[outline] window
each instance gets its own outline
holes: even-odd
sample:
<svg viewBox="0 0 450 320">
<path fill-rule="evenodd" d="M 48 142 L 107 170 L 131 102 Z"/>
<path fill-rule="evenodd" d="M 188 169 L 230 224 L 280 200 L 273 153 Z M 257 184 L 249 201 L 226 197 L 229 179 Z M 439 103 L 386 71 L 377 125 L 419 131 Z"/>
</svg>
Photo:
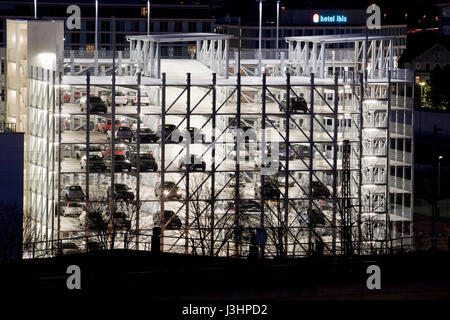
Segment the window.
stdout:
<svg viewBox="0 0 450 320">
<path fill-rule="evenodd" d="M 196 32 L 197 28 L 196 23 L 194 22 L 189 22 L 188 25 L 188 31 L 191 32 Z"/>
<path fill-rule="evenodd" d="M 168 22 L 164 21 L 162 22 L 160 22 L 160 31 L 163 32 L 168 32 Z"/>
<path fill-rule="evenodd" d="M 180 22 L 175 22 L 174 25 L 174 32 L 182 32 L 182 23 Z"/>
<path fill-rule="evenodd" d="M 78 33 L 72 33 L 71 36 L 71 41 L 72 45 L 74 43 L 80 43 L 80 34 Z"/>
<path fill-rule="evenodd" d="M 93 33 L 90 33 L 86 34 L 86 42 L 89 43 L 94 43 L 95 41 L 95 34 Z"/>
<path fill-rule="evenodd" d="M 105 44 L 109 44 L 110 42 L 110 35 L 108 34 L 101 34 L 101 42 Z"/>
<path fill-rule="evenodd" d="M 95 31 L 95 21 L 87 21 L 86 26 L 86 30 L 89 31 Z"/>
<path fill-rule="evenodd" d="M 203 25 L 203 32 L 210 32 L 210 29 L 211 27 L 209 22 L 204 22 Z"/>
<path fill-rule="evenodd" d="M 124 31 L 124 22 L 116 22 L 116 31 Z"/>
<path fill-rule="evenodd" d="M 117 44 L 121 44 L 125 43 L 125 36 L 122 34 L 117 34 L 116 37 L 116 42 Z"/>
<path fill-rule="evenodd" d="M 109 22 L 107 21 L 102 21 L 101 24 L 101 31 L 110 31 L 110 29 Z"/>
</svg>

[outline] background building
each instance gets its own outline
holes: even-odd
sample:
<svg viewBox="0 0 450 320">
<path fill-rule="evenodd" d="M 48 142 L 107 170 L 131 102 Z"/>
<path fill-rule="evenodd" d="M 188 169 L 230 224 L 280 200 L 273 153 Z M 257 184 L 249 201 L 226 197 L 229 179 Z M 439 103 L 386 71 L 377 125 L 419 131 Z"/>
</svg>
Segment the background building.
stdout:
<svg viewBox="0 0 450 320">
<path fill-rule="evenodd" d="M 407 24 L 390 24 L 382 23 L 381 29 L 369 30 L 366 27 L 366 19 L 367 15 L 364 10 L 346 9 L 348 10 L 324 10 L 318 9 L 312 10 L 288 9 L 281 7 L 280 12 L 278 47 L 282 50 L 287 50 L 287 43 L 282 39 L 292 36 L 314 36 L 344 34 L 364 34 L 368 31 L 371 34 L 381 34 L 391 36 L 395 36 L 394 41 L 394 49 L 398 57 L 402 52 L 406 47 Z M 253 51 L 259 47 L 259 28 L 257 23 L 252 23 L 247 22 L 239 27 L 239 18 L 224 18 L 217 20 L 215 31 L 221 33 L 234 35 L 235 39 L 231 43 L 231 48 L 239 48 L 239 35 L 241 30 L 241 46 L 243 50 L 249 51 Z M 272 50 L 277 47 L 276 42 L 277 37 L 276 32 L 276 21 L 271 21 L 269 25 L 266 20 L 262 28 L 262 48 L 268 51 Z M 316 14 L 318 18 L 316 23 L 314 19 Z M 346 44 L 339 44 L 342 46 L 348 45 Z"/>
</svg>

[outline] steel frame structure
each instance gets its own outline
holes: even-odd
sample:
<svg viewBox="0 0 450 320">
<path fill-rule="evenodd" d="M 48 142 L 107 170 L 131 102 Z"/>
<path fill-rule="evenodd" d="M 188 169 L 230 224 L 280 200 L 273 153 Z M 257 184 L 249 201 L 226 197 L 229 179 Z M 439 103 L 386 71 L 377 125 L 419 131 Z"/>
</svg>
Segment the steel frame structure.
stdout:
<svg viewBox="0 0 450 320">
<path fill-rule="evenodd" d="M 326 70 L 334 61 L 319 60 L 322 67 L 312 69 L 308 76 L 296 73 L 301 63 L 311 64 L 311 54 L 308 60 L 299 60 L 292 56 L 286 62 L 293 75 L 278 76 L 244 77 L 238 74 L 232 77 L 213 69 L 209 80 L 194 81 L 188 73 L 185 80 L 170 80 L 170 74 L 160 73 L 158 58 L 149 54 L 152 42 L 143 37 L 133 45 L 132 61 L 138 62 L 136 77 L 115 76 L 65 75 L 56 76 L 44 71 L 32 72 L 29 95 L 32 102 L 29 113 L 36 128 L 29 134 L 37 139 L 32 151 L 44 155 L 45 179 L 36 171 L 36 181 L 49 181 L 49 186 L 38 183 L 32 192 L 37 193 L 45 189 L 46 203 L 41 202 L 36 212 L 46 218 L 46 224 L 55 238 L 60 239 L 85 232 L 77 227 L 70 231 L 61 225 L 70 226 L 61 215 L 61 188 L 65 182 L 84 184 L 87 202 L 97 201 L 92 190 L 102 182 L 126 182 L 135 186 L 134 248 L 139 248 L 139 236 L 150 213 L 161 212 L 160 223 L 162 233 L 161 250 L 194 254 L 199 249 L 210 255 L 246 255 L 252 232 L 264 230 L 267 241 L 259 243 L 260 255 L 281 257 L 306 255 L 315 253 L 336 254 L 345 253 L 341 231 L 341 214 L 344 209 L 352 224 L 350 228 L 355 251 L 363 254 L 378 241 L 411 234 L 412 226 L 411 206 L 412 178 L 412 79 L 406 71 L 398 70 L 390 61 L 385 73 L 386 63 L 376 64 L 365 78 L 361 55 L 330 75 Z M 92 173 L 87 165 L 84 171 L 66 167 L 65 150 L 84 143 L 88 151 L 91 144 L 114 146 L 115 142 L 104 141 L 86 125 L 101 116 L 75 110 L 71 104 L 62 102 L 62 89 L 82 88 L 87 94 L 108 88 L 114 93 L 116 87 L 137 92 L 137 109 L 122 111 L 115 104 L 105 117 L 113 121 L 119 118 L 137 119 L 137 143 L 126 143 L 135 146 L 138 152 L 152 150 L 158 161 L 158 173 L 142 173 L 138 162 L 136 173 Z M 165 124 L 176 122 L 179 129 L 195 126 L 206 131 L 206 142 L 183 145 L 164 140 L 151 144 L 140 144 L 141 118 L 151 126 L 162 125 L 162 137 L 165 137 Z M 280 160 L 278 175 L 266 175 L 240 158 L 241 151 L 255 150 L 260 160 L 266 157 L 266 145 L 285 145 L 285 158 Z M 183 188 L 185 197 L 180 200 L 159 199 L 149 195 L 156 180 L 163 184 L 170 179 Z M 194 172 L 174 166 L 181 155 L 194 153 L 204 156 L 208 163 L 205 172 Z M 197 61 L 212 59 L 218 39 L 200 40 Z M 348 205 L 342 206 L 343 141 L 348 139 L 350 150 L 345 193 Z M 382 39 L 378 37 L 372 41 L 377 60 L 392 61 L 392 50 L 387 49 Z M 307 102 L 307 113 L 291 112 L 284 101 L 303 96 Z M 71 129 L 76 121 L 79 127 L 85 126 L 85 136 L 75 139 L 70 130 L 63 132 L 63 118 L 70 119 Z M 255 128 L 255 138 L 243 136 L 227 140 L 231 129 Z M 158 97 L 151 106 L 141 106 L 141 90 L 148 92 L 158 91 Z M 260 203 L 260 214 L 248 214 L 240 209 L 249 199 Z M 280 195 L 274 199 L 257 189 L 268 182 L 277 186 Z M 177 214 L 183 220 L 183 229 L 176 231 L 167 228 Z M 288 151 L 297 152 L 299 145 L 307 151 L 300 157 L 289 160 Z M 317 185 L 327 186 L 328 196 L 317 196 Z M 166 222 L 164 213 L 166 209 L 174 210 L 175 215 Z M 55 220 L 50 213 L 56 210 L 59 214 Z M 255 194 L 249 195 L 250 185 L 254 186 Z M 324 221 L 318 224 L 317 215 Z M 330 37 L 326 45 L 334 43 Z M 241 186 L 240 176 L 246 184 Z M 298 43 L 306 42 L 303 36 Z M 229 160 L 234 151 L 235 159 Z"/>
<path fill-rule="evenodd" d="M 195 53 L 196 59 L 206 65 L 214 72 L 220 76 L 229 77 L 229 39 L 233 36 L 210 33 L 184 33 L 182 34 L 158 35 L 136 36 L 128 36 L 127 39 L 130 43 L 130 56 L 131 64 L 135 64 L 134 73 L 141 73 L 145 76 L 159 78 L 161 77 L 161 47 L 163 43 L 186 42 L 195 42 Z"/>
</svg>

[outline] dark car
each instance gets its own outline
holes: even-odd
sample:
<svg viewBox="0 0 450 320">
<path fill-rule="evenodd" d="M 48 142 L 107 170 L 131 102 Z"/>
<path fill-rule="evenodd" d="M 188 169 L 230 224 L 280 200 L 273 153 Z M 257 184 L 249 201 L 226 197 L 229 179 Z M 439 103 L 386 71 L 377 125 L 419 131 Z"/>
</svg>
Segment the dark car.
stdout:
<svg viewBox="0 0 450 320">
<path fill-rule="evenodd" d="M 176 215 L 174 211 L 166 210 L 164 212 L 164 222 L 166 226 L 165 230 L 177 230 L 181 229 L 182 225 L 181 219 Z M 153 222 L 154 221 L 154 226 L 160 226 L 161 224 L 161 213 L 159 210 L 154 216 Z"/>
<path fill-rule="evenodd" d="M 110 218 L 110 216 L 109 212 L 105 214 L 105 219 L 110 225 L 112 221 L 112 224 L 114 230 L 124 230 L 130 229 L 131 225 L 131 221 L 125 213 L 117 211 L 113 213 L 113 219 Z"/>
<path fill-rule="evenodd" d="M 125 184 L 115 184 L 115 198 L 118 200 L 130 200 L 130 201 L 134 200 L 134 195 L 130 190 L 132 189 Z M 111 195 L 111 187 L 108 187 L 107 195 L 109 199 Z"/>
<path fill-rule="evenodd" d="M 302 97 L 291 97 L 290 100 L 288 111 L 291 112 L 302 111 L 305 113 L 309 112 L 308 111 L 307 104 L 306 100 Z M 280 111 L 284 111 L 284 108 L 286 108 L 286 100 L 282 100 L 280 105 L 279 108 Z"/>
<path fill-rule="evenodd" d="M 301 223 L 305 223 L 310 225 L 312 227 L 321 226 L 319 225 L 324 225 L 326 221 L 326 217 L 325 216 L 322 212 L 318 210 L 313 209 L 305 212 L 302 212 L 299 217 Z"/>
<path fill-rule="evenodd" d="M 80 168 L 83 169 L 86 167 L 87 163 L 89 163 L 88 168 L 89 166 L 89 171 L 99 171 L 101 172 L 106 170 L 106 165 L 103 159 L 103 158 L 98 155 L 89 155 L 89 162 L 87 162 L 87 158 L 85 154 L 81 159 L 80 162 Z"/>
<path fill-rule="evenodd" d="M 206 164 L 199 156 L 195 155 L 190 155 L 188 156 L 183 156 L 180 160 L 178 165 L 180 170 L 184 168 L 189 171 L 194 171 L 200 169 L 201 171 L 205 171 L 206 169 Z"/>
<path fill-rule="evenodd" d="M 295 153 L 291 147 L 287 148 L 286 144 L 280 144 L 278 154 L 279 152 L 279 159 L 282 160 L 286 160 L 287 157 L 288 159 L 289 160 L 293 160 L 295 156 Z"/>
<path fill-rule="evenodd" d="M 141 143 L 152 142 L 157 142 L 159 139 L 160 138 L 158 134 L 149 128 L 141 128 L 140 133 L 140 141 Z M 133 130 L 133 140 L 136 141 L 137 141 L 137 130 Z"/>
<path fill-rule="evenodd" d="M 157 171 L 158 167 L 157 163 L 155 159 L 152 154 L 148 153 L 141 153 L 138 159 L 138 153 L 134 152 L 129 154 L 129 160 L 130 162 L 133 167 L 137 168 L 137 163 L 139 158 L 140 160 L 140 170 L 141 172 L 146 171 Z"/>
<path fill-rule="evenodd" d="M 269 181 L 265 181 L 263 187 L 255 187 L 255 195 L 256 197 L 260 197 L 262 192 L 265 199 L 276 200 L 280 198 L 281 194 L 281 193 L 278 187 Z"/>
<path fill-rule="evenodd" d="M 107 113 L 107 107 L 104 101 L 99 97 L 92 96 L 90 97 L 89 98 L 89 104 L 90 112 L 93 113 Z M 87 101 L 82 103 L 81 104 L 81 111 L 84 111 L 87 107 Z"/>
<path fill-rule="evenodd" d="M 172 142 L 177 143 L 181 142 L 183 138 L 182 137 L 178 130 L 176 125 L 170 124 L 165 124 L 164 128 L 165 134 L 163 135 L 162 129 L 162 125 L 158 125 L 158 132 L 157 132 L 161 138 L 161 140 L 167 142 L 167 143 Z M 180 135 L 177 139 L 174 133 L 178 133 Z"/>
<path fill-rule="evenodd" d="M 83 212 L 79 217 L 79 225 L 85 227 L 86 221 L 87 219 L 88 223 L 87 229 L 91 231 L 102 231 L 107 229 L 107 225 L 102 216 L 100 212 L 95 211 L 91 211 L 93 212 Z"/>
<path fill-rule="evenodd" d="M 96 251 L 105 250 L 105 245 L 103 243 L 93 240 L 89 240 L 87 243 L 87 251 Z"/>
<path fill-rule="evenodd" d="M 320 182 L 318 181 L 313 181 L 312 184 L 312 196 L 315 198 L 329 197 L 330 196 L 330 192 L 328 188 Z"/>
<path fill-rule="evenodd" d="M 291 146 L 295 149 L 295 155 L 297 159 L 302 159 L 309 158 L 309 146 L 295 144 Z"/>
<path fill-rule="evenodd" d="M 244 199 L 239 202 L 239 212 L 242 213 L 248 213 L 246 214 L 255 213 L 260 213 L 261 211 L 261 207 L 260 202 L 253 200 Z M 236 211 L 236 204 L 234 201 L 229 203 L 230 206 L 231 204 L 231 209 L 228 211 L 231 213 L 235 213 Z"/>
<path fill-rule="evenodd" d="M 161 182 L 157 181 L 155 185 L 155 196 L 158 197 L 163 197 L 168 199 L 173 198 L 175 198 L 180 199 L 182 196 L 182 192 L 180 188 L 173 182 L 167 181 L 164 182 L 164 187 L 161 187 Z"/>
<path fill-rule="evenodd" d="M 127 160 L 125 156 L 120 154 L 115 154 L 114 157 L 114 171 L 121 171 L 126 170 L 131 171 L 132 167 L 132 165 L 129 160 Z M 109 155 L 105 157 L 105 162 L 108 169 L 110 169 L 112 165 L 112 159 L 111 155 Z"/>
</svg>

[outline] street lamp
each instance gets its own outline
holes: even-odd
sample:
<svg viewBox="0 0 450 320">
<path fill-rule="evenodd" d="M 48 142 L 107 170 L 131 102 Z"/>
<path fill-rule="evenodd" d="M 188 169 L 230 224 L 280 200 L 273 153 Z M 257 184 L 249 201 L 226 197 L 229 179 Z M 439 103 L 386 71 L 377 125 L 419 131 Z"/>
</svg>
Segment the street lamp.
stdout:
<svg viewBox="0 0 450 320">
<path fill-rule="evenodd" d="M 150 0 L 147 0 L 147 35 L 149 35 L 150 31 Z"/>
<path fill-rule="evenodd" d="M 95 41 L 94 60 L 94 74 L 97 75 L 98 73 L 98 0 L 96 0 L 95 3 Z"/>
<path fill-rule="evenodd" d="M 37 19 L 37 0 L 34 0 L 34 19 Z"/>
<path fill-rule="evenodd" d="M 261 71 L 262 65 L 262 1 L 264 0 L 258 0 L 259 2 L 259 51 L 258 64 L 259 70 L 262 74 L 262 69 Z"/>
<path fill-rule="evenodd" d="M 276 33 L 276 50 L 277 58 L 279 58 L 279 17 L 280 1 L 277 1 L 277 16 Z"/>
</svg>

